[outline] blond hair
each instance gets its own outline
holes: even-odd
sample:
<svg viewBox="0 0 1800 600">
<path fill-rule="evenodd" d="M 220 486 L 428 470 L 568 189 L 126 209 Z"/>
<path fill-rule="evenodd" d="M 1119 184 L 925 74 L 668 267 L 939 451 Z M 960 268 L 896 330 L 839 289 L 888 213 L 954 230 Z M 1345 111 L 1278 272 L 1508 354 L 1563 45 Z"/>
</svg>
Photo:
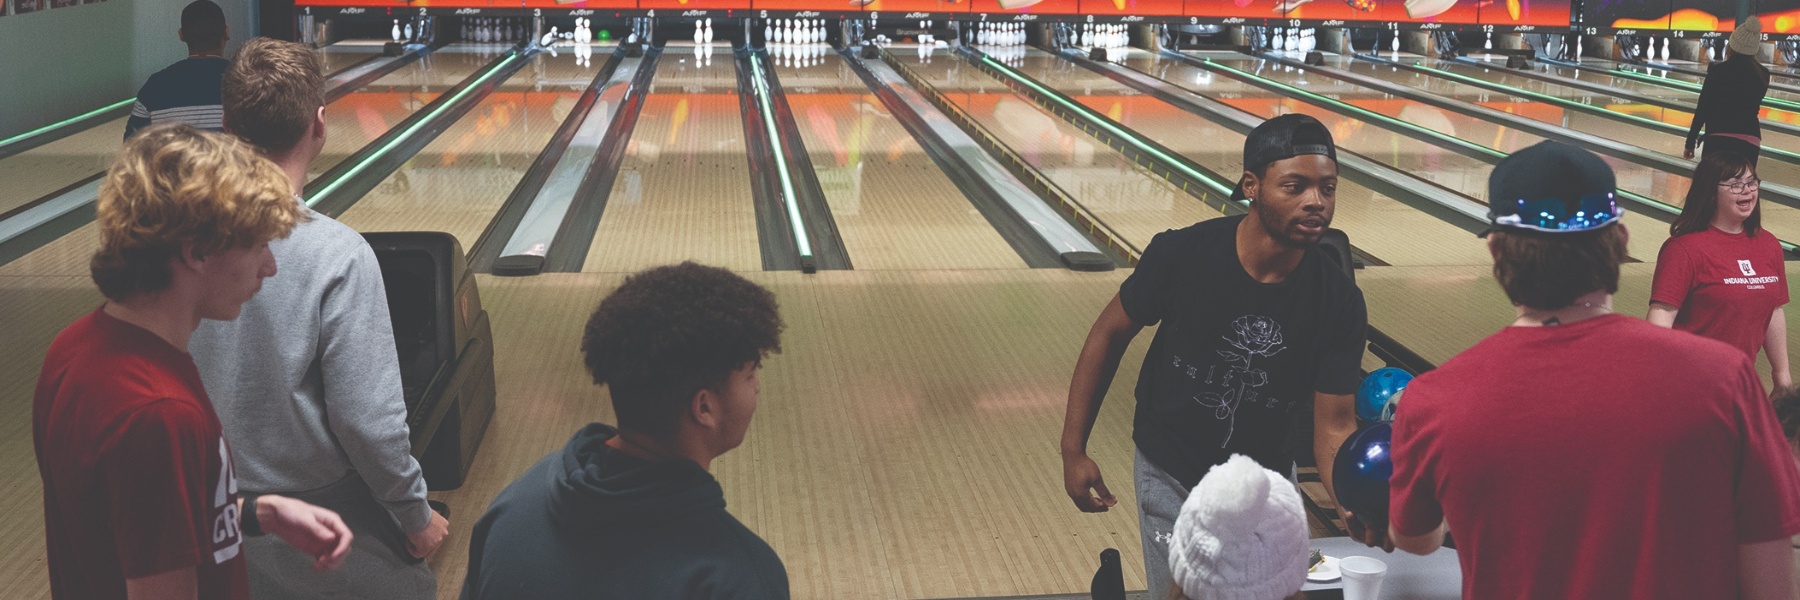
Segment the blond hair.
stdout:
<svg viewBox="0 0 1800 600">
<path fill-rule="evenodd" d="M 283 171 L 244 142 L 230 136 L 202 131 L 187 125 L 171 124 L 149 127 L 131 139 L 104 176 L 95 210 L 102 244 L 90 261 L 90 274 L 107 299 L 121 300 L 134 294 L 164 290 L 171 281 L 170 261 L 187 251 L 201 257 L 232 249 L 254 247 L 287 235 L 295 225 L 306 218 Z"/>
<path fill-rule="evenodd" d="M 259 37 L 247 42 L 239 51 L 222 78 L 221 95 L 226 129 L 269 153 L 279 154 L 290 150 L 306 135 L 318 110 L 325 103 L 325 82 L 316 53 L 301 44 Z"/>
</svg>

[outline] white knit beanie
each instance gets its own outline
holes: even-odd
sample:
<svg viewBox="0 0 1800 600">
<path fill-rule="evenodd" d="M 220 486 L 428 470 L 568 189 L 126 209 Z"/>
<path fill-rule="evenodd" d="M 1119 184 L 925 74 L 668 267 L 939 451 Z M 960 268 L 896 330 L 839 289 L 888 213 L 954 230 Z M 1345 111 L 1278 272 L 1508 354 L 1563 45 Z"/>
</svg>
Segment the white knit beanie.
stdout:
<svg viewBox="0 0 1800 600">
<path fill-rule="evenodd" d="M 1299 495 L 1292 482 L 1243 455 L 1233 455 L 1227 462 L 1213 467 L 1188 496 L 1175 522 L 1170 544 L 1169 567 L 1175 583 L 1190 600 L 1278 600 L 1293 595 L 1304 583 L 1309 561 L 1308 530 Z"/>
<path fill-rule="evenodd" d="M 1731 52 L 1747 55 L 1754 57 L 1758 55 L 1761 47 L 1761 26 L 1759 18 L 1755 16 L 1751 16 L 1744 22 L 1737 27 L 1729 38 L 1728 47 Z"/>
</svg>

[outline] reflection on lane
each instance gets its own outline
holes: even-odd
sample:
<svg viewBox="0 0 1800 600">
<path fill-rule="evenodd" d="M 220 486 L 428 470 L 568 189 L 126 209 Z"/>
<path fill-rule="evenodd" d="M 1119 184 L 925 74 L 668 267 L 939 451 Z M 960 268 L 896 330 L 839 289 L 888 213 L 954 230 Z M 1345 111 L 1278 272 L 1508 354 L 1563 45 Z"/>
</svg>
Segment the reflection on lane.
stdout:
<svg viewBox="0 0 1800 600">
<path fill-rule="evenodd" d="M 504 53 L 505 48 L 498 45 L 457 45 L 444 48 L 423 57 L 329 104 L 325 109 L 326 137 L 324 150 L 309 166 L 309 178 L 315 177 L 335 166 L 356 151 L 379 137 L 448 90 Z"/>
<path fill-rule="evenodd" d="M 1139 94 L 1135 89 L 1061 58 L 1034 50 L 1015 68 L 1092 109 L 1230 179 L 1241 173 L 1244 135 L 1155 98 Z M 1356 246 L 1393 265 L 1488 264 L 1491 260 L 1480 244 L 1470 243 L 1468 232 L 1345 178 L 1340 178 L 1334 226 L 1347 232 Z M 1414 165 L 1401 164 L 1401 170 L 1412 170 Z"/>
<path fill-rule="evenodd" d="M 578 65 L 573 55 L 554 57 L 541 53 L 445 131 L 344 213 L 339 220 L 361 231 L 424 230 L 449 232 L 469 249 L 571 110 L 595 75 L 595 69 Z"/>
<path fill-rule="evenodd" d="M 857 269 L 916 269 L 1023 268 L 1027 265 L 967 199 L 838 54 L 826 54 L 810 67 L 780 66 L 775 70 L 850 258 Z"/>
<path fill-rule="evenodd" d="M 690 260 L 740 271 L 760 270 L 762 266 L 755 212 L 733 58 L 728 44 L 701 58 L 672 46 L 657 61 L 655 74 L 582 270 L 589 272 L 629 272 L 652 266 Z"/>
<path fill-rule="evenodd" d="M 899 62 L 922 76 L 954 103 L 970 114 L 987 130 L 1139 250 L 1157 233 L 1220 216 L 1217 212 L 1164 180 L 1138 168 L 1127 158 L 1057 117 L 1040 110 L 1036 105 L 946 50 L 921 56 L 905 51 L 892 54 Z"/>
<path fill-rule="evenodd" d="M 1220 100 L 1266 117 L 1289 112 L 1309 113 L 1332 128 L 1340 145 L 1370 156 L 1393 165 L 1485 201 L 1492 163 L 1406 136 L 1399 132 L 1338 113 L 1295 98 L 1268 98 L 1269 91 L 1222 75 L 1215 75 L 1204 85 L 1188 83 L 1206 69 L 1179 63 L 1168 68 L 1167 80 L 1216 96 L 1244 95 Z M 1327 95 L 1354 106 L 1508 153 L 1542 141 L 1537 136 L 1384 94 L 1373 90 L 1255 58 L 1211 55 L 1212 59 L 1224 65 L 1311 92 Z M 1681 184 L 1675 198 L 1686 191 L 1685 179 L 1614 160 L 1610 162 L 1619 173 L 1620 187 L 1660 200 L 1668 196 L 1650 191 L 1674 182 Z M 1638 235 L 1631 236 L 1630 255 L 1643 260 L 1654 260 L 1668 226 L 1635 211 L 1627 213 L 1626 222 Z M 1163 64 L 1178 62 L 1157 58 Z"/>
<path fill-rule="evenodd" d="M 1431 61 L 1428 66 L 1466 76 L 1597 106 L 1616 112 L 1638 116 L 1671 124 L 1684 130 L 1672 155 L 1680 156 L 1685 140 L 1685 130 L 1691 123 L 1693 112 L 1666 108 L 1604 94 L 1594 93 L 1568 86 L 1553 84 L 1532 78 L 1508 74 L 1504 69 L 1486 69 L 1471 65 L 1448 61 Z M 1787 149 L 1800 149 L 1800 137 L 1764 127 L 1763 133 L 1765 145 Z M 1611 82 L 1618 82 L 1621 89 L 1635 90 L 1625 85 L 1654 88 L 1658 87 L 1626 79 L 1601 76 Z M 1763 109 L 1763 118 L 1796 116 L 1785 112 Z M 1613 125 L 1615 129 L 1631 129 L 1625 125 Z M 1800 184 L 1800 178 L 1794 178 L 1790 184 Z M 1693 96 L 1689 94 L 1687 104 L 1693 103 Z M 1800 123 L 1800 118 L 1795 118 L 1788 122 Z M 1592 79 L 1593 73 L 1580 72 Z"/>
</svg>

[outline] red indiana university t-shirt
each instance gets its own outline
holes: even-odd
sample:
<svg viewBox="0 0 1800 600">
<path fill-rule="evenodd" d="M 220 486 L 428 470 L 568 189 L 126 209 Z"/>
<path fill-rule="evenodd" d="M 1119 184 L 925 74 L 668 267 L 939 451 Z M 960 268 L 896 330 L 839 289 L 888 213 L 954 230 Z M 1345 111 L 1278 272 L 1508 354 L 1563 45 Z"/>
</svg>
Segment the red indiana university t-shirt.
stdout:
<svg viewBox="0 0 1800 600">
<path fill-rule="evenodd" d="M 1763 344 L 1773 311 L 1789 302 L 1782 248 L 1774 235 L 1764 230 L 1753 238 L 1742 233 L 1731 234 L 1710 227 L 1703 231 L 1669 238 L 1660 251 L 1653 282 L 1651 299 L 1680 309 L 1673 328 L 1725 342 L 1754 358 Z"/>
<path fill-rule="evenodd" d="M 112 317 L 97 309 L 66 327 L 48 349 L 36 388 L 33 410 L 35 448 L 43 484 L 47 552 L 53 598 L 103 600 L 126 598 L 125 581 L 180 569 L 197 569 L 200 600 L 241 600 L 249 598 L 245 563 L 241 555 L 236 485 L 229 450 L 191 357 L 151 332 Z"/>
<path fill-rule="evenodd" d="M 1800 474 L 1749 359 L 1725 344 L 1624 316 L 1608 315 L 1556 327 L 1507 327 L 1410 383 L 1394 423 L 1390 509 L 1393 528 L 1402 535 L 1424 535 L 1444 521 L 1454 536 L 1463 575 L 1463 597 L 1486 599 L 1616 598 L 1681 600 L 1738 597 L 1738 545 L 1785 539 L 1800 532 Z"/>
</svg>

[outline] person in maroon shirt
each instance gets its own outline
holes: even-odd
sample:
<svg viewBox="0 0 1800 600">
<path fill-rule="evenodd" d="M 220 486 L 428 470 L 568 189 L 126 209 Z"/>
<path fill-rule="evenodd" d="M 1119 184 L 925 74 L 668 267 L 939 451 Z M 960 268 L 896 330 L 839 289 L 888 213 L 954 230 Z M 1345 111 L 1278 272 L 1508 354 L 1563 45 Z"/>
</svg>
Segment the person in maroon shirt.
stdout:
<svg viewBox="0 0 1800 600">
<path fill-rule="evenodd" d="M 182 125 L 151 126 L 130 141 L 103 178 L 96 211 L 102 245 L 90 261 L 91 275 L 108 302 L 65 328 L 48 349 L 36 388 L 33 409 L 34 445 L 43 484 L 47 556 L 54 599 L 246 599 L 249 595 L 241 545 L 244 535 L 274 534 L 315 557 L 317 569 L 339 565 L 350 547 L 351 534 L 337 514 L 295 500 L 274 496 L 239 498 L 228 443 L 185 346 L 201 319 L 231 319 L 277 269 L 267 243 L 286 234 L 301 217 L 285 174 L 242 141 Z"/>
<path fill-rule="evenodd" d="M 1754 359 L 1760 347 L 1767 355 L 1775 388 L 1792 387 L 1783 306 L 1789 301 L 1783 250 L 1776 236 L 1762 232 L 1758 180 L 1754 164 L 1742 154 L 1721 152 L 1705 155 L 1696 171 L 1682 211 L 1671 226 L 1671 237 L 1664 243 L 1658 256 L 1648 317 L 1649 322 L 1723 341 Z"/>
<path fill-rule="evenodd" d="M 1787 539 L 1800 531 L 1800 475 L 1749 358 L 1723 343 L 1616 314 L 1611 309 L 1628 240 L 1610 167 L 1588 152 L 1550 141 L 1519 151 L 1496 166 L 1489 183 L 1492 226 L 1488 239 L 1496 278 L 1518 311 L 1515 322 L 1411 382 L 1393 424 L 1389 536 L 1398 548 L 1416 554 L 1433 553 L 1454 530 L 1466 598 L 1631 598 L 1635 599 L 1790 598 L 1793 584 L 1793 552 Z"/>
</svg>

